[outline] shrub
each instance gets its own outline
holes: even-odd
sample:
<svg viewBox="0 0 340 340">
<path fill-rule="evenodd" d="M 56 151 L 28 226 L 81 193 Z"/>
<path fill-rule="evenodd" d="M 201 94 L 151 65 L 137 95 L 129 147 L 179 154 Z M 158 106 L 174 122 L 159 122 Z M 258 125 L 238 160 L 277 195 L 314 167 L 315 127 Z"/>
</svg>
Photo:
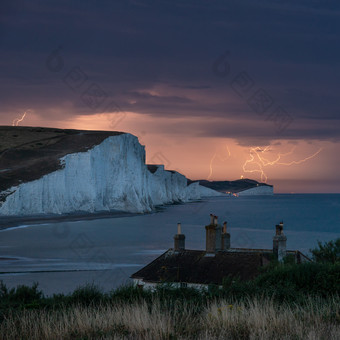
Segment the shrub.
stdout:
<svg viewBox="0 0 340 340">
<path fill-rule="evenodd" d="M 0 295 L 1 307 L 8 304 L 17 305 L 24 305 L 36 302 L 42 299 L 43 295 L 42 291 L 38 290 L 38 283 L 35 283 L 30 287 L 24 285 L 20 285 L 15 288 L 8 289 L 3 283 L 4 282 L 0 281 Z"/>
<path fill-rule="evenodd" d="M 332 241 L 326 242 L 323 245 L 319 240 L 318 243 L 318 247 L 310 250 L 312 252 L 313 258 L 316 262 L 328 263 L 340 263 L 340 238 L 337 239 Z"/>
<path fill-rule="evenodd" d="M 101 291 L 99 287 L 94 285 L 95 284 L 88 284 L 83 287 L 79 287 L 71 294 L 70 298 L 70 302 L 72 303 L 89 305 L 90 304 L 99 303 L 105 300 L 106 299 L 106 295 Z"/>
<path fill-rule="evenodd" d="M 340 294 L 340 264 L 320 263 L 304 263 L 302 264 L 298 264 L 280 265 L 258 276 L 254 281 L 255 285 L 264 289 L 264 290 L 277 289 L 282 289 L 282 287 L 289 287 L 293 292 L 296 291 L 297 295 L 301 293 L 325 296 L 336 294 Z"/>
</svg>

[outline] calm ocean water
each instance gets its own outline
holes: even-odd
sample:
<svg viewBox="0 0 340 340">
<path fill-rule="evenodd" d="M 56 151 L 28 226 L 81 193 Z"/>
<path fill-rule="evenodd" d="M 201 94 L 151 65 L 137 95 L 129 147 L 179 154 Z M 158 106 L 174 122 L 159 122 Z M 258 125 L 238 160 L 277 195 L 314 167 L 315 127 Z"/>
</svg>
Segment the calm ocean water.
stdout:
<svg viewBox="0 0 340 340">
<path fill-rule="evenodd" d="M 177 230 L 177 222 L 182 222 L 182 231 L 186 236 L 186 247 L 190 249 L 205 249 L 205 225 L 209 223 L 209 214 L 213 213 L 219 216 L 219 222 L 227 221 L 233 247 L 262 248 L 271 248 L 276 224 L 283 220 L 288 249 L 298 249 L 308 255 L 309 249 L 317 246 L 317 240 L 325 242 L 340 236 L 340 194 L 279 194 L 274 196 L 234 197 L 213 198 L 203 201 L 165 207 L 161 212 L 138 216 L 74 222 L 64 222 L 9 229 L 0 231 L 0 278 L 9 286 L 39 282 L 40 287 L 46 293 L 69 292 L 86 283 L 94 283 L 107 290 L 128 282 L 130 275 L 158 256 L 173 245 L 173 236 Z"/>
</svg>

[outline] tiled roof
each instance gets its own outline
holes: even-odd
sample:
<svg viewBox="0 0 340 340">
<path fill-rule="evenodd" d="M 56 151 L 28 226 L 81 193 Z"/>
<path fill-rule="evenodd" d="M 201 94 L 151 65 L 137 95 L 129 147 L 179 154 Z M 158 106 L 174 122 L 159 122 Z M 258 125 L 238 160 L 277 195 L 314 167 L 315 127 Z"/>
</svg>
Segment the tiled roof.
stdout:
<svg viewBox="0 0 340 340">
<path fill-rule="evenodd" d="M 185 250 L 178 252 L 174 252 L 171 248 L 169 250 L 149 264 L 131 276 L 132 278 L 139 279 L 150 282 L 180 282 L 204 284 L 222 284 L 223 279 L 229 276 L 238 277 L 242 280 L 248 280 L 258 275 L 260 268 L 264 263 L 268 263 L 270 259 L 270 253 L 258 251 L 246 251 L 236 250 L 218 252 L 215 254 L 208 254 L 204 251 L 194 250 Z"/>
</svg>

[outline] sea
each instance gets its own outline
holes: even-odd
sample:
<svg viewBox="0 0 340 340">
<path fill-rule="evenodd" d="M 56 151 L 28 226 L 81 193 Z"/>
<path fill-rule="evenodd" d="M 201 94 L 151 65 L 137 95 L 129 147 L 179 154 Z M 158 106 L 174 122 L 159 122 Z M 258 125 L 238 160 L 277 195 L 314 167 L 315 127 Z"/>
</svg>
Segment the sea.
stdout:
<svg viewBox="0 0 340 340">
<path fill-rule="evenodd" d="M 181 223 L 187 249 L 205 249 L 205 225 L 209 224 L 211 213 L 218 216 L 219 223 L 227 222 L 228 231 L 231 235 L 231 247 L 271 249 L 276 224 L 283 221 L 288 250 L 299 250 L 307 256 L 311 256 L 310 249 L 316 247 L 319 241 L 326 242 L 340 237 L 340 194 L 276 194 L 272 196 L 216 197 L 183 204 L 177 204 L 160 207 L 153 213 L 103 219 L 28 225 L 22 225 L 0 231 L 0 279 L 9 287 L 38 283 L 41 290 L 47 295 L 58 293 L 69 293 L 79 287 L 93 284 L 106 291 L 131 283 L 131 275 L 173 246 L 173 237 L 177 232 L 177 223 Z"/>
</svg>

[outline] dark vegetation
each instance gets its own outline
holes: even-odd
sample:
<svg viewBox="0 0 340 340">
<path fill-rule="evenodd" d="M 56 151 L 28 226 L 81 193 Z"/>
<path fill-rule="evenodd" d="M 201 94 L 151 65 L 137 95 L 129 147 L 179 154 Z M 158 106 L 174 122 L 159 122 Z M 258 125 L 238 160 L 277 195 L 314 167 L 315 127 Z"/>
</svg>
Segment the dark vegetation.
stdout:
<svg viewBox="0 0 340 340">
<path fill-rule="evenodd" d="M 263 183 L 258 182 L 254 180 L 248 179 L 238 179 L 240 180 L 230 181 L 218 181 L 198 180 L 198 181 L 200 185 L 204 186 L 217 191 L 225 193 L 226 192 L 231 192 L 236 193 L 241 191 L 259 186 L 267 186 L 272 187 L 272 185 L 270 185 Z M 188 180 L 188 185 L 197 181 Z"/>
<path fill-rule="evenodd" d="M 316 262 L 323 263 L 331 263 L 335 264 L 336 263 L 340 264 L 340 238 L 337 239 L 333 241 L 325 242 L 323 245 L 319 240 L 318 243 L 318 248 L 312 249 L 311 251 L 313 255 L 313 257 Z"/>
</svg>

